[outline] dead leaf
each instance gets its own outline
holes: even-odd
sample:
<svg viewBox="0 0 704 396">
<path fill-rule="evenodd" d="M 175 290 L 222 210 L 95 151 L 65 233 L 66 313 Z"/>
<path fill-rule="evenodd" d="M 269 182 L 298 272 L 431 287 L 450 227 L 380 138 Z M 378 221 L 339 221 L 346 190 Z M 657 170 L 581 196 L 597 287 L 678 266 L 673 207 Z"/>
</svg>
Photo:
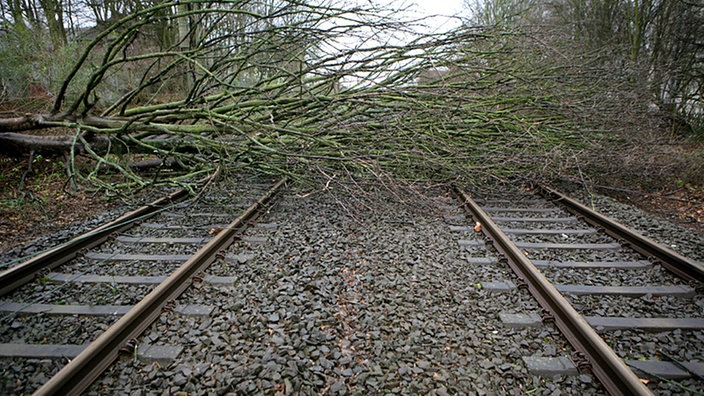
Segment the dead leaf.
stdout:
<svg viewBox="0 0 704 396">
<path fill-rule="evenodd" d="M 224 229 L 220 228 L 211 228 L 208 232 L 209 235 L 213 236 L 218 234 Z"/>
</svg>

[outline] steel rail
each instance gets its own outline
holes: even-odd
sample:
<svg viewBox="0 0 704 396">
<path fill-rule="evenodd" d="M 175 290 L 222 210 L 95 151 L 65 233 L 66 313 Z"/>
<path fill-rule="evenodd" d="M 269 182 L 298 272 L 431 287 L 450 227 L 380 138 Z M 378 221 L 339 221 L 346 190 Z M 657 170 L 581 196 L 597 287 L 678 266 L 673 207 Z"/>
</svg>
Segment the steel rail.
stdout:
<svg viewBox="0 0 704 396">
<path fill-rule="evenodd" d="M 150 217 L 169 204 L 180 201 L 188 195 L 188 190 L 182 189 L 129 212 L 110 222 L 76 237 L 65 243 L 23 262 L 0 273 L 0 297 L 33 279 L 36 273 L 42 270 L 54 268 L 75 257 L 78 251 L 95 246 L 105 241 L 110 234 L 128 229 L 138 220 Z"/>
<path fill-rule="evenodd" d="M 204 270 L 215 258 L 216 254 L 230 245 L 246 224 L 257 216 L 262 208 L 270 202 L 286 182 L 285 178 L 274 185 L 269 191 L 199 250 L 162 283 L 158 286 L 78 355 L 38 390 L 34 395 L 77 395 L 84 391 L 118 356 L 120 349 L 139 335 L 158 318 L 164 306 L 178 297 L 191 284 L 193 276 Z"/>
<path fill-rule="evenodd" d="M 456 186 L 455 191 L 461 198 L 465 207 L 480 224 L 484 233 L 491 238 L 496 249 L 507 257 L 509 264 L 513 270 L 527 285 L 530 292 L 543 308 L 550 312 L 554 319 L 557 326 L 576 350 L 584 354 L 591 364 L 591 369 L 611 395 L 653 395 L 648 389 L 625 363 L 605 342 L 585 320 L 557 290 L 498 226 L 492 220 L 471 197 Z"/>
<path fill-rule="evenodd" d="M 571 198 L 551 188 L 544 186 L 537 186 L 538 191 L 545 197 L 565 206 L 567 210 L 576 215 L 582 217 L 590 224 L 603 228 L 608 234 L 629 244 L 632 248 L 648 257 L 654 257 L 660 260 L 661 264 L 670 271 L 683 279 L 704 282 L 704 263 L 693 261 L 681 255 L 669 248 L 628 228 L 622 224 L 599 213 Z"/>
</svg>

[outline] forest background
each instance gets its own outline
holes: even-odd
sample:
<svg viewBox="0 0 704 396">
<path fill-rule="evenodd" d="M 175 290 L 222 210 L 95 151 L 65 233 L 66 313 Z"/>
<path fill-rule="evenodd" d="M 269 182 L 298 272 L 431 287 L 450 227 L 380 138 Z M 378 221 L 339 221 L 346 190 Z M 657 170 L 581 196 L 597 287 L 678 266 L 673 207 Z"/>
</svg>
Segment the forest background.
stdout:
<svg viewBox="0 0 704 396">
<path fill-rule="evenodd" d="M 405 17 L 409 4 L 316 0 L 191 0 L 169 1 L 111 0 L 0 0 L 0 125 L 2 234 L 18 233 L 33 218 L 63 222 L 75 219 L 69 208 L 78 202 L 99 204 L 107 197 L 129 197 L 142 190 L 167 185 L 197 189 L 196 179 L 216 173 L 228 175 L 243 169 L 266 175 L 290 177 L 311 187 L 367 177 L 400 185 L 421 181 L 479 183 L 485 180 L 523 180 L 573 183 L 587 189 L 601 188 L 654 207 L 667 208 L 681 220 L 699 227 L 704 217 L 702 186 L 704 182 L 704 3 L 700 0 L 467 0 L 457 28 L 438 34 L 428 27 L 428 20 Z"/>
</svg>

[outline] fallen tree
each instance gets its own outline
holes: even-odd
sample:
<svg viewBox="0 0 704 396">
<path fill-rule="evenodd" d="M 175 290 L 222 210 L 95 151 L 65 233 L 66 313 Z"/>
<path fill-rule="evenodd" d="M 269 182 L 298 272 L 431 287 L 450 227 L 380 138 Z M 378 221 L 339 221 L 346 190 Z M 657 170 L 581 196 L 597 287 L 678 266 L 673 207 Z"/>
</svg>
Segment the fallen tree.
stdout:
<svg viewBox="0 0 704 396">
<path fill-rule="evenodd" d="M 45 156 L 50 155 L 65 155 L 69 153 L 73 150 L 80 152 L 85 152 L 83 144 L 76 141 L 75 137 L 69 136 L 40 136 L 12 133 L 0 133 L 0 154 L 16 156 L 21 155 L 26 155 L 32 153 L 38 153 Z M 109 144 L 109 138 L 103 136 L 99 136 L 92 139 L 88 142 L 93 150 L 99 153 L 104 153 Z"/>
<path fill-rule="evenodd" d="M 425 35 L 409 32 L 407 23 L 390 19 L 391 10 L 352 8 L 282 1 L 272 9 L 247 8 L 250 2 L 189 0 L 163 3 L 125 17 L 97 36 L 80 56 L 58 92 L 51 113 L 0 121 L 7 152 L 65 151 L 70 157 L 69 166 L 75 164 L 75 156 L 82 155 L 96 164 L 88 170 L 70 169 L 71 173 L 102 188 L 112 189 L 98 170 L 110 166 L 125 178 L 119 188 L 140 187 L 153 183 L 187 183 L 220 167 L 227 169 L 249 168 L 262 173 L 302 178 L 312 169 L 323 174 L 392 174 L 397 178 L 447 180 L 480 173 L 502 175 L 534 169 L 553 159 L 555 147 L 564 152 L 579 147 L 581 137 L 566 116 L 575 106 L 565 106 L 547 86 L 545 76 L 566 71 L 532 64 L 524 47 L 526 36 L 483 28 L 463 27 L 442 35 Z M 136 175 L 124 154 L 148 153 L 157 164 L 171 157 L 183 171 L 155 178 Z M 44 127 L 64 127 L 74 131 L 73 136 L 50 138 L 22 136 L 13 133 Z M 166 44 L 150 42 L 148 26 L 171 25 L 176 36 Z M 124 86 L 116 97 L 116 76 L 124 76 Z M 393 44 L 400 33 L 409 41 L 403 45 Z"/>
</svg>

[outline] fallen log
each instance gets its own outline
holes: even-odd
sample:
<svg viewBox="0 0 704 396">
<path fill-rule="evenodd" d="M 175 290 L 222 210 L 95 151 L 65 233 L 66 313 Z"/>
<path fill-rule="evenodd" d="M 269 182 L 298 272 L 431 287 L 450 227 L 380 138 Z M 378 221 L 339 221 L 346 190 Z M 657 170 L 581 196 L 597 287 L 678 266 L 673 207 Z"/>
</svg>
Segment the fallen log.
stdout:
<svg viewBox="0 0 704 396">
<path fill-rule="evenodd" d="M 6 133 L 0 133 L 0 153 L 5 155 L 17 157 L 26 155 L 32 152 L 46 156 L 57 155 L 62 155 L 70 152 L 73 147 L 76 152 L 81 153 L 85 152 L 85 148 L 82 142 L 74 136 L 37 136 L 8 132 Z M 87 139 L 92 150 L 96 152 L 105 152 L 110 144 L 110 138 L 103 136 L 94 136 Z"/>
<path fill-rule="evenodd" d="M 129 164 L 130 169 L 141 172 L 147 171 L 158 168 L 162 168 L 174 170 L 178 170 L 182 169 L 181 165 L 174 158 L 171 157 L 163 159 L 153 159 L 134 162 Z"/>
<path fill-rule="evenodd" d="M 154 137 L 149 133 L 144 134 L 130 138 L 124 136 L 95 134 L 91 131 L 81 133 L 78 137 L 74 135 L 41 136 L 7 132 L 0 132 L 0 154 L 15 157 L 22 157 L 32 152 L 46 156 L 56 156 L 70 153 L 73 148 L 75 154 L 85 154 L 88 148 L 94 153 L 101 156 L 110 152 L 152 153 L 157 148 L 182 153 L 193 153 L 198 151 L 192 138 L 188 137 L 183 138 L 164 135 Z M 141 141 L 145 146 L 136 142 Z"/>
<path fill-rule="evenodd" d="M 0 119 L 0 132 L 15 132 L 40 129 L 59 126 L 56 122 L 65 119 L 65 115 L 35 114 L 32 114 L 24 116 Z"/>
</svg>

